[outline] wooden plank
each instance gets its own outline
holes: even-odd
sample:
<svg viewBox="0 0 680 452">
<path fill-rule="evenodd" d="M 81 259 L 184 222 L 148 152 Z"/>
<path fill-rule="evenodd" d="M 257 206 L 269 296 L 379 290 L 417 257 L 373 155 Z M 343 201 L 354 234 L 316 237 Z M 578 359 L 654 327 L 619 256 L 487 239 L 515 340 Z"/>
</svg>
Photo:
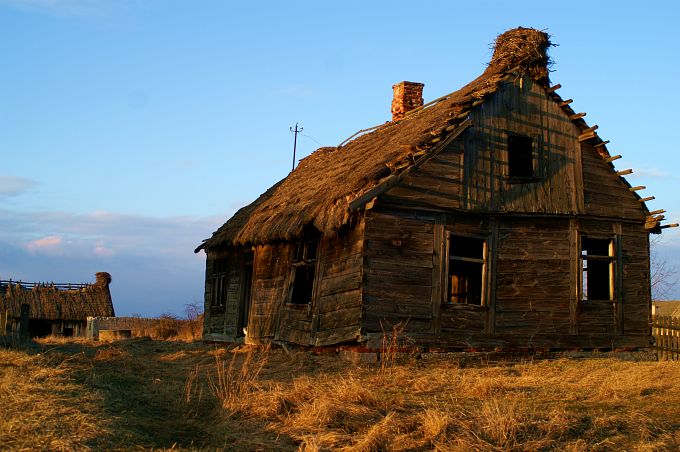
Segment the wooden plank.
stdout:
<svg viewBox="0 0 680 452">
<path fill-rule="evenodd" d="M 331 330 L 319 331 L 316 336 L 314 346 L 323 346 L 337 344 L 339 343 L 352 341 L 358 339 L 360 335 L 360 327 L 357 323 L 357 325 L 348 326 Z"/>
<path fill-rule="evenodd" d="M 379 279 L 385 284 L 393 284 L 416 285 L 430 286 L 433 272 L 431 268 L 410 267 L 405 273 L 403 267 L 395 266 L 389 269 L 385 268 L 376 268 L 366 267 L 364 270 L 364 277 L 368 279 Z"/>
<path fill-rule="evenodd" d="M 325 313 L 361 305 L 362 297 L 362 292 L 360 288 L 344 292 L 340 292 L 320 297 L 318 301 L 319 305 L 319 313 Z"/>
<path fill-rule="evenodd" d="M 320 316 L 317 335 L 320 331 L 331 330 L 359 324 L 362 310 L 360 306 L 354 306 L 329 312 L 321 313 Z"/>
<path fill-rule="evenodd" d="M 385 300 L 406 301 L 416 303 L 429 304 L 431 297 L 431 286 L 419 285 L 396 284 L 388 283 L 379 278 L 366 278 L 364 286 L 364 298 L 367 302 L 373 298 L 377 298 Z"/>
<path fill-rule="evenodd" d="M 432 332 L 437 333 L 441 332 L 442 319 L 440 313 L 442 301 L 444 298 L 444 281 L 446 268 L 445 261 L 446 257 L 445 240 L 445 230 L 444 228 L 445 216 L 440 216 L 437 220 L 434 231 L 434 238 L 433 253 L 431 257 L 432 267 L 432 286 L 430 302 L 433 321 L 432 324 Z"/>
<path fill-rule="evenodd" d="M 359 270 L 357 272 L 345 274 L 337 276 L 329 277 L 323 279 L 320 284 L 320 296 L 322 297 L 336 293 L 348 291 L 359 288 L 361 284 L 361 274 Z"/>
<path fill-rule="evenodd" d="M 581 277 L 580 260 L 581 250 L 580 241 L 578 236 L 579 224 L 577 219 L 570 219 L 569 224 L 569 285 L 571 289 L 569 292 L 569 310 L 570 334 L 576 335 L 579 334 L 578 325 L 578 305 L 580 298 L 580 283 L 579 278 Z"/>
<path fill-rule="evenodd" d="M 320 274 L 322 278 L 337 276 L 349 273 L 357 272 L 363 261 L 362 254 L 360 253 L 350 255 L 328 262 L 324 260 L 321 266 L 321 270 Z"/>
</svg>

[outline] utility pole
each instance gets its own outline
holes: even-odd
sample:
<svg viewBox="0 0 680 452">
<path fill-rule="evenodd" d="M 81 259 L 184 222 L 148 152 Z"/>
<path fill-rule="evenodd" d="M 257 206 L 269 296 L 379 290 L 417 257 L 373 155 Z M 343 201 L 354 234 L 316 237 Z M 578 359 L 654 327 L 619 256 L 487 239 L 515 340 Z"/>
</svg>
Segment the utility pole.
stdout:
<svg viewBox="0 0 680 452">
<path fill-rule="evenodd" d="M 291 125 L 290 130 L 290 131 L 294 133 L 294 141 L 293 158 L 293 162 L 292 169 L 294 170 L 295 166 L 296 146 L 298 133 L 302 132 L 304 128 L 300 127 L 298 129 L 298 123 L 296 123 L 294 129 Z"/>
</svg>

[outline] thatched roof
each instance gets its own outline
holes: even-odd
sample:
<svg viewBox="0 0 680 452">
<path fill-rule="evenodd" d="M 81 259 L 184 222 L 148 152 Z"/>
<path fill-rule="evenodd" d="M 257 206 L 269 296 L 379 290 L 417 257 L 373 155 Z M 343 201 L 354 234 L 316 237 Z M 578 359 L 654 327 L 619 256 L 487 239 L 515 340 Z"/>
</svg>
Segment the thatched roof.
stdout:
<svg viewBox="0 0 680 452">
<path fill-rule="evenodd" d="M 223 245 L 255 244 L 279 240 L 289 240 L 301 236 L 304 226 L 311 224 L 324 233 L 332 232 L 351 221 L 360 209 L 355 201 L 391 176 L 397 175 L 444 140 L 467 118 L 467 112 L 496 90 L 503 81 L 527 74 L 547 88 L 549 84 L 548 67 L 550 63 L 547 50 L 551 45 L 548 34 L 538 30 L 520 27 L 506 32 L 497 37 L 493 57 L 483 74 L 462 88 L 408 113 L 403 119 L 387 123 L 341 146 L 321 148 L 302 160 L 297 168 L 263 194 L 253 203 L 241 209 L 195 251 Z M 587 125 L 580 119 L 576 124 L 585 129 Z M 565 106 L 565 113 L 574 112 Z"/>
<path fill-rule="evenodd" d="M 21 304 L 28 304 L 30 308 L 29 318 L 45 320 L 83 321 L 89 316 L 114 316 L 114 309 L 109 288 L 111 277 L 109 273 L 103 272 L 97 272 L 95 284 L 74 284 L 72 289 L 65 284 L 52 284 L 9 282 L 0 282 L 0 314 L 7 312 L 11 318 L 20 318 Z"/>
</svg>

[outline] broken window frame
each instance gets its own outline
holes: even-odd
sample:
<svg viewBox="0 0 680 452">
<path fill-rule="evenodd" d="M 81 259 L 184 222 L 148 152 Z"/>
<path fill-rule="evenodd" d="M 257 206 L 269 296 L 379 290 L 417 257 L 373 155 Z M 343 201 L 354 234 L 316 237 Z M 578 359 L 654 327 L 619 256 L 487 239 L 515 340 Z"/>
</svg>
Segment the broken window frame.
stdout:
<svg viewBox="0 0 680 452">
<path fill-rule="evenodd" d="M 523 183 L 536 182 L 542 178 L 540 164 L 540 136 L 536 135 L 530 135 L 513 132 L 506 132 L 506 138 L 505 142 L 506 150 L 506 176 L 509 183 Z M 515 139 L 524 139 L 531 140 L 529 154 L 523 160 L 529 157 L 531 162 L 531 174 L 513 174 L 512 168 L 518 166 L 510 162 L 516 161 L 512 156 L 517 154 L 511 151 L 511 142 Z"/>
<path fill-rule="evenodd" d="M 445 279 L 443 294 L 444 298 L 442 301 L 444 306 L 465 306 L 484 307 L 488 305 L 487 288 L 489 261 L 489 237 L 487 236 L 465 234 L 448 230 L 446 240 Z M 451 265 L 451 261 L 471 264 L 476 265 L 481 265 L 480 272 L 480 285 L 479 304 L 469 302 L 470 297 L 466 294 L 465 301 L 452 301 Z M 482 258 L 477 258 L 473 257 L 452 255 L 452 242 L 458 239 L 469 240 L 473 240 L 481 242 L 482 248 Z"/>
<path fill-rule="evenodd" d="M 617 247 L 617 238 L 612 236 L 604 237 L 582 235 L 579 242 L 579 298 L 582 303 L 597 302 L 616 302 L 617 296 L 617 257 L 616 253 Z M 588 274 L 588 261 L 595 263 L 601 263 L 606 262 L 608 265 L 606 285 L 608 289 L 608 298 L 597 297 L 593 298 L 588 296 L 591 275 Z M 607 255 L 597 254 L 587 254 L 587 249 L 584 249 L 586 241 L 600 241 L 602 246 L 606 241 Z M 592 264 L 589 268 L 593 269 Z"/>
<path fill-rule="evenodd" d="M 320 237 L 316 234 L 305 234 L 305 238 L 295 244 L 291 266 L 291 273 L 288 294 L 286 304 L 293 306 L 307 306 L 311 305 L 314 299 L 315 293 L 317 274 L 318 253 L 320 248 Z M 301 269 L 305 269 L 305 273 L 311 274 L 305 286 L 295 285 L 299 280 Z M 304 286 L 304 293 L 300 294 L 296 289 Z"/>
<path fill-rule="evenodd" d="M 221 311 L 225 309 L 229 283 L 229 271 L 228 260 L 225 258 L 218 258 L 212 261 L 211 281 L 210 304 L 210 309 L 214 311 Z"/>
</svg>

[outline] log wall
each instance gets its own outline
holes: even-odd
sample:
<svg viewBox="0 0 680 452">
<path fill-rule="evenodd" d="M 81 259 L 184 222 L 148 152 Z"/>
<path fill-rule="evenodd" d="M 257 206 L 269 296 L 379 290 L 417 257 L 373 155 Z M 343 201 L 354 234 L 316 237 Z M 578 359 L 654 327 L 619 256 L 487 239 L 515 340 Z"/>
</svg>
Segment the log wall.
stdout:
<svg viewBox="0 0 680 452">
<path fill-rule="evenodd" d="M 430 332 L 434 326 L 432 305 L 433 281 L 434 229 L 435 217 L 424 214 L 369 211 L 366 216 L 364 255 L 363 296 L 363 331 L 367 333 L 379 333 L 390 330 L 396 325 L 406 325 L 406 332 Z"/>
<path fill-rule="evenodd" d="M 404 333 L 420 344 L 441 347 L 526 347 L 581 348 L 643 347 L 648 345 L 650 305 L 647 233 L 641 224 L 599 220 L 579 220 L 567 217 L 476 216 L 468 214 L 439 214 L 391 204 L 381 204 L 366 214 L 363 330 L 370 343 L 397 324 L 407 324 Z M 487 290 L 484 306 L 445 303 L 446 237 L 450 234 L 486 238 L 488 250 L 486 277 Z M 615 299 L 607 302 L 581 301 L 580 296 L 580 236 L 612 238 L 616 243 Z"/>
<path fill-rule="evenodd" d="M 248 324 L 248 339 L 255 341 L 274 338 L 281 319 L 283 306 L 290 273 L 291 262 L 293 251 L 293 244 L 287 243 L 277 243 L 279 244 L 263 245 L 257 246 L 254 253 L 253 276 Z"/>
</svg>

